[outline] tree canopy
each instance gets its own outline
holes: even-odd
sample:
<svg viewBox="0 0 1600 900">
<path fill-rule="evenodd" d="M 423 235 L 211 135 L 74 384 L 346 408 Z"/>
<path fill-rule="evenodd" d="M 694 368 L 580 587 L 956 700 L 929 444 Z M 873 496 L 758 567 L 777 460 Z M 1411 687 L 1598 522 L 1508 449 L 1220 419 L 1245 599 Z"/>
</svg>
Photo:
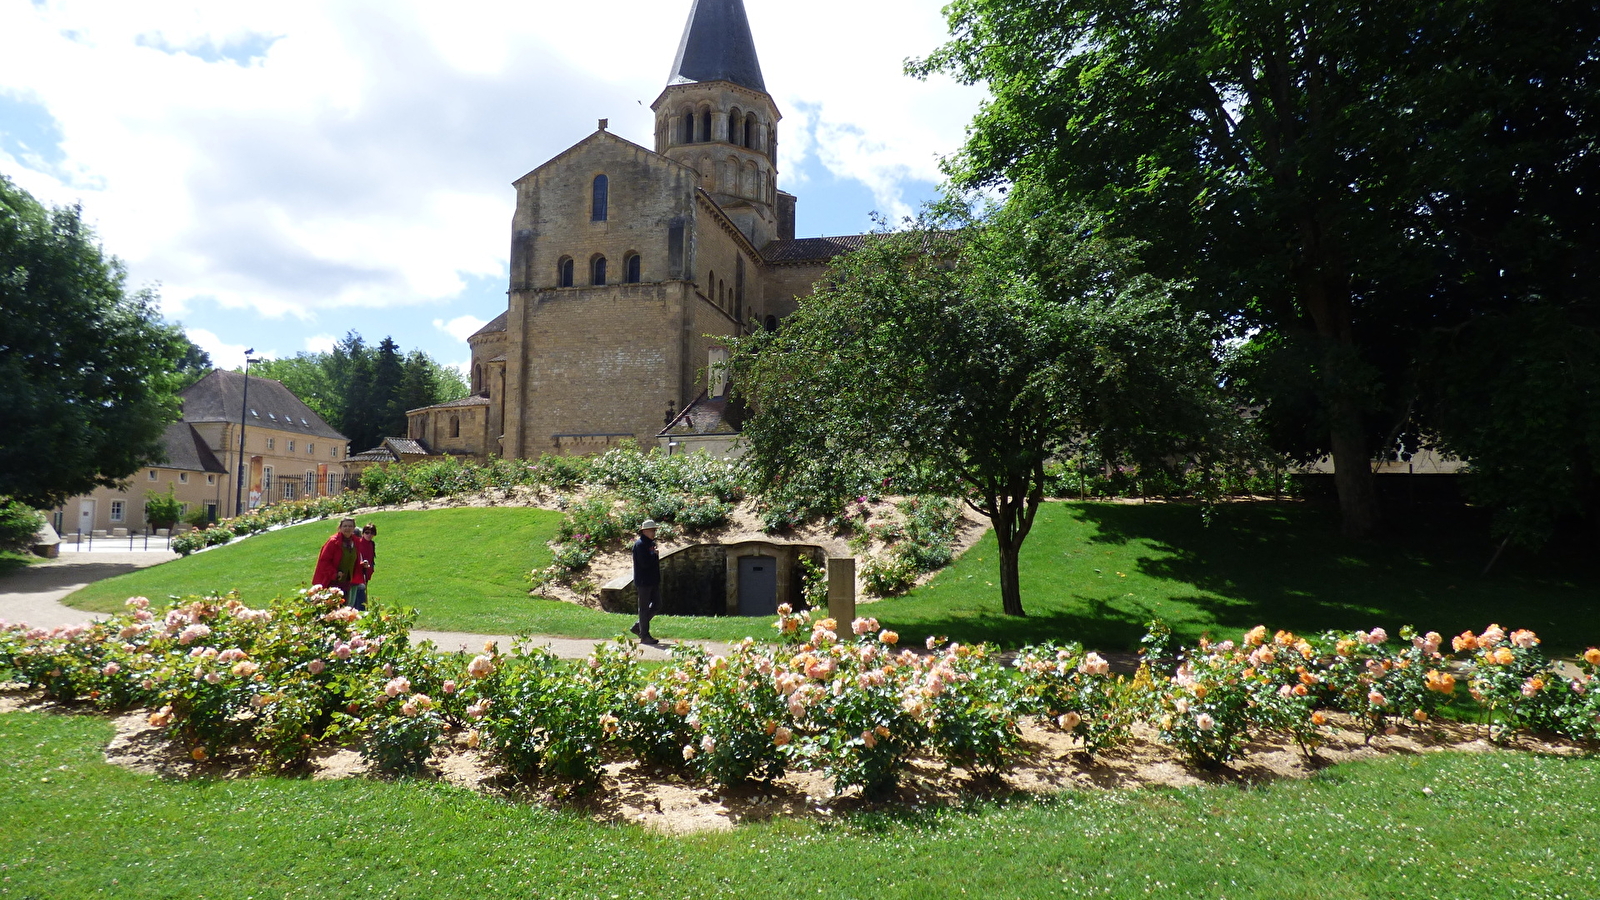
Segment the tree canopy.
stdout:
<svg viewBox="0 0 1600 900">
<path fill-rule="evenodd" d="M 1600 108 L 1599 6 L 1574 0 L 1451 0 L 1422 4 L 1304 0 L 1207 0 L 1174 4 L 1126 0 L 954 0 L 946 9 L 953 38 L 910 70 L 988 83 L 993 93 L 948 171 L 965 188 L 1033 183 L 1102 209 L 1115 233 L 1138 238 L 1155 273 L 1192 282 L 1191 300 L 1226 320 L 1248 345 L 1234 378 L 1264 409 L 1260 421 L 1281 448 L 1308 459 L 1331 452 L 1347 533 L 1370 535 L 1379 521 L 1369 460 L 1430 438 L 1466 456 L 1502 512 L 1502 528 L 1525 533 L 1595 482 L 1595 290 L 1600 159 L 1593 151 Z M 1526 360 L 1518 383 L 1486 375 L 1496 360 Z"/>
<path fill-rule="evenodd" d="M 376 347 L 370 347 L 358 333 L 351 331 L 330 352 L 300 353 L 293 357 L 252 364 L 251 373 L 280 381 L 349 440 L 356 453 L 378 445 L 383 438 L 407 435 L 406 411 L 467 396 L 468 386 L 456 370 L 440 364 L 418 349 L 405 354 L 389 336 L 382 339 Z"/>
<path fill-rule="evenodd" d="M 1017 195 L 983 221 L 924 221 L 903 232 L 879 235 L 862 249 L 838 259 L 828 280 L 778 330 L 738 340 L 732 362 L 735 388 L 754 410 L 744 429 L 748 461 L 759 481 L 787 491 L 837 497 L 864 470 L 919 489 L 952 492 L 993 522 L 999 542 L 1002 603 L 1006 614 L 1023 615 L 1016 559 L 1045 491 L 1047 462 L 1064 454 L 1092 449 L 1106 460 L 1162 466 L 1223 451 L 1218 436 L 1235 416 L 1219 401 L 1213 328 L 1202 317 L 1180 311 L 1172 299 L 1176 286 L 1138 273 L 1133 247 L 1101 236 L 1092 215 Z"/>
<path fill-rule="evenodd" d="M 0 423 L 0 495 L 10 495 L 37 507 L 48 507 L 99 486 L 113 486 L 162 454 L 162 431 L 180 415 L 176 399 L 177 371 L 193 348 L 177 328 L 162 321 L 149 291 L 128 292 L 122 265 L 100 248 L 76 208 L 48 209 L 0 175 Z"/>
</svg>

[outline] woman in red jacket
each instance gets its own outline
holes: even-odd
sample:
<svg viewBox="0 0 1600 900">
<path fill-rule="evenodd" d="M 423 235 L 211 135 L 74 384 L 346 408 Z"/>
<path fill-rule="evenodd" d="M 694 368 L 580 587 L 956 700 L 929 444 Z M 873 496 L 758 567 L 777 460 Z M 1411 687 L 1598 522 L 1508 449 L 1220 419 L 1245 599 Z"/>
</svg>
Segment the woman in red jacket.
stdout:
<svg viewBox="0 0 1600 900">
<path fill-rule="evenodd" d="M 313 578 L 313 585 L 338 588 L 347 598 L 351 597 L 353 585 L 365 585 L 368 574 L 356 536 L 356 524 L 353 518 L 345 518 L 340 521 L 338 529 L 323 546 L 320 552 Z"/>
</svg>

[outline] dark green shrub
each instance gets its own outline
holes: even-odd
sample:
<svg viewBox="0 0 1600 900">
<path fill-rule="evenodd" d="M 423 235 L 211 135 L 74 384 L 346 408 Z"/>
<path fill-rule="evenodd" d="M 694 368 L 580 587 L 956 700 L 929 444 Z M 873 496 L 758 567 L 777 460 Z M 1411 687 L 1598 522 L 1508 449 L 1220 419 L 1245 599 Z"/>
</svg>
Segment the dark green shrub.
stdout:
<svg viewBox="0 0 1600 900">
<path fill-rule="evenodd" d="M 0 550 L 22 551 L 30 547 L 38 531 L 45 521 L 43 516 L 20 502 L 7 498 L 0 498 Z"/>
</svg>

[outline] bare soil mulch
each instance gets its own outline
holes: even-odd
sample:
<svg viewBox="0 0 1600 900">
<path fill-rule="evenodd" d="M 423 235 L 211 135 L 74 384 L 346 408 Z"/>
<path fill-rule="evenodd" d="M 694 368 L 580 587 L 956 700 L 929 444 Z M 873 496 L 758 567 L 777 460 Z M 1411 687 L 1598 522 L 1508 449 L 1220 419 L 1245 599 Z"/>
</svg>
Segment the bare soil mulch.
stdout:
<svg viewBox="0 0 1600 900">
<path fill-rule="evenodd" d="M 436 751 L 424 776 L 490 796 L 573 811 L 604 822 L 633 823 L 658 832 L 676 834 L 731 830 L 742 823 L 785 817 L 827 818 L 847 812 L 951 806 L 974 800 L 1041 797 L 1068 791 L 1122 790 L 1154 786 L 1253 785 L 1306 777 L 1341 762 L 1436 752 L 1531 752 L 1554 755 L 1580 755 L 1587 748 L 1559 739 L 1524 737 L 1509 747 L 1491 743 L 1487 726 L 1454 722 L 1438 722 L 1366 741 L 1350 721 L 1334 716 L 1327 743 L 1308 761 L 1287 735 L 1262 735 L 1248 745 L 1244 758 L 1214 770 L 1194 768 L 1162 742 L 1148 726 L 1136 726 L 1128 743 L 1091 757 L 1061 731 L 1024 721 L 1022 750 L 1008 770 L 999 775 L 987 775 L 947 766 L 935 759 L 916 759 L 891 797 L 865 798 L 856 789 L 835 795 L 830 778 L 815 772 L 792 772 L 770 782 L 725 788 L 678 769 L 621 758 L 606 764 L 599 786 L 586 793 L 574 792 L 569 784 L 545 779 L 523 781 L 510 776 L 458 733 L 452 745 Z M 246 750 L 198 763 L 148 721 L 148 710 L 134 710 L 111 718 L 115 734 L 105 750 L 108 763 L 163 778 L 241 778 L 253 775 L 253 754 Z M 368 776 L 368 765 L 354 749 L 330 749 L 317 754 L 300 775 L 319 780 Z M 35 692 L 0 690 L 0 714 L 18 709 L 77 712 L 82 708 L 51 703 Z"/>
</svg>

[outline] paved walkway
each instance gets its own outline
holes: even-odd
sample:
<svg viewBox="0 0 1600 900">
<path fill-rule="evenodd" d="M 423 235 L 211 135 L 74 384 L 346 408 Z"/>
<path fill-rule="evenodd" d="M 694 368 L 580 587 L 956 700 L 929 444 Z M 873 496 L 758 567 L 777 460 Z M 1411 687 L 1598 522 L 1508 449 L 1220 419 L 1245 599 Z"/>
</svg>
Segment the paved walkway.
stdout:
<svg viewBox="0 0 1600 900">
<path fill-rule="evenodd" d="M 57 560 L 44 560 L 0 577 L 0 620 L 44 627 L 54 627 L 84 623 L 93 619 L 96 614 L 64 606 L 60 601 L 73 592 L 93 582 L 178 558 L 178 554 L 167 551 L 113 551 L 97 547 L 92 553 L 64 549 Z M 412 637 L 415 641 L 431 640 L 442 650 L 479 652 L 487 641 L 497 642 L 502 651 L 510 649 L 515 640 L 514 636 L 420 630 L 413 630 Z M 534 643 L 548 647 L 561 658 L 584 658 L 591 653 L 595 644 L 603 641 L 546 636 L 533 636 Z M 642 647 L 645 659 L 667 659 L 676 640 L 664 637 L 660 645 Z M 724 644 L 694 641 L 712 652 L 725 653 L 728 647 Z"/>
</svg>

